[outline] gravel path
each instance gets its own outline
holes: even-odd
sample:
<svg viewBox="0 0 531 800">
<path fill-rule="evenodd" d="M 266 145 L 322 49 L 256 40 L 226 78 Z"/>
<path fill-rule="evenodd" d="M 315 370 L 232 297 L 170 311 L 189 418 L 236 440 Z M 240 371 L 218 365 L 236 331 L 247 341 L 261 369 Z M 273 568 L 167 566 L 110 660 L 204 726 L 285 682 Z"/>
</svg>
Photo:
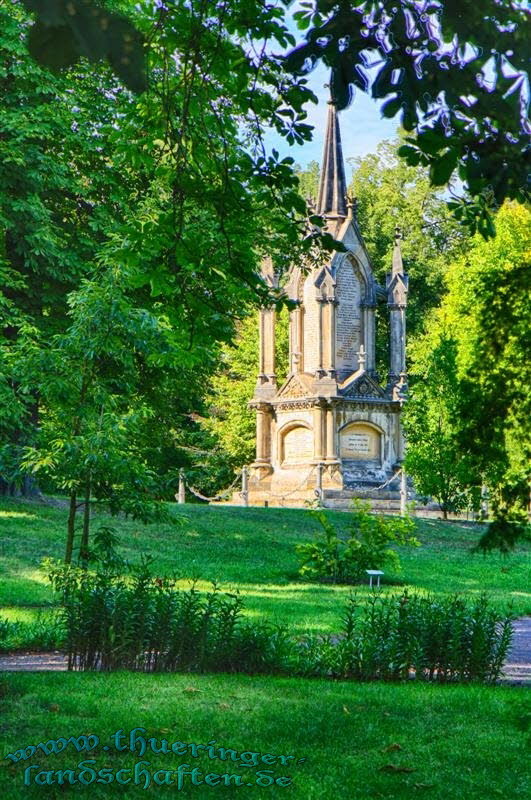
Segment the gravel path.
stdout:
<svg viewBox="0 0 531 800">
<path fill-rule="evenodd" d="M 504 669 L 505 676 L 499 681 L 504 684 L 531 686 L 531 615 L 517 619 L 513 624 L 514 630 L 513 642 Z M 67 671 L 67 658 L 61 653 L 56 651 L 51 653 L 36 653 L 20 652 L 13 654 L 0 655 L 0 671 Z"/>
<path fill-rule="evenodd" d="M 527 616 L 515 620 L 513 624 L 514 631 L 513 642 L 504 666 L 504 676 L 500 682 L 512 684 L 531 686 L 531 616 Z"/>
</svg>

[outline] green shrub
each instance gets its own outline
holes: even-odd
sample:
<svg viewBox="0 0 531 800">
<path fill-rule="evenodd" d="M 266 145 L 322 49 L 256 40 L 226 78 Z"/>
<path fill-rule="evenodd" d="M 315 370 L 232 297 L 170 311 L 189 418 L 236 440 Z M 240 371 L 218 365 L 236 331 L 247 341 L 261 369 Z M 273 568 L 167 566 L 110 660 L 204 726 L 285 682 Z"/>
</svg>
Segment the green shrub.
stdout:
<svg viewBox="0 0 531 800">
<path fill-rule="evenodd" d="M 272 672 L 278 670 L 288 640 L 284 631 L 263 621 L 249 622 L 242 617 L 242 598 L 236 594 L 222 593 L 215 584 L 210 592 L 199 592 L 194 584 L 189 590 L 179 590 L 174 579 L 154 577 L 151 573 L 151 561 L 145 558 L 138 567 L 129 569 L 129 575 L 119 576 L 108 564 L 100 565 L 93 571 L 57 563 L 49 565 L 49 575 L 55 587 L 62 595 L 62 617 L 65 630 L 65 647 L 68 654 L 69 668 L 86 670 L 93 669 L 109 670 L 121 668 L 146 671 L 237 672 Z"/>
<path fill-rule="evenodd" d="M 479 681 L 492 684 L 500 677 L 512 636 L 512 615 L 500 615 L 490 607 L 485 594 L 470 603 L 460 596 L 442 598 L 404 593 L 398 597 L 375 592 L 362 605 L 351 595 L 343 621 L 343 630 L 338 636 L 308 637 L 296 653 L 290 668 L 297 674 L 361 680 L 400 680 L 413 679 L 443 682 Z"/>
<path fill-rule="evenodd" d="M 349 584 L 356 583 L 365 577 L 365 569 L 381 569 L 386 566 L 397 572 L 400 568 L 400 561 L 398 555 L 391 545 L 420 546 L 419 541 L 413 536 L 414 522 L 409 516 L 401 517 L 387 517 L 380 514 L 371 514 L 369 503 L 353 500 L 353 509 L 348 517 L 347 536 L 339 536 L 334 525 L 323 510 L 314 510 L 310 512 L 319 523 L 324 531 L 313 542 L 296 545 L 296 550 L 302 562 L 299 573 L 304 579 Z"/>
<path fill-rule="evenodd" d="M 399 596 L 375 592 L 362 602 L 352 595 L 346 608 L 341 629 L 335 636 L 297 638 L 263 620 L 251 621 L 243 617 L 243 601 L 238 594 L 222 593 L 215 584 L 210 592 L 199 592 L 194 584 L 188 591 L 179 589 L 174 579 L 153 577 L 150 560 L 145 559 L 134 569 L 110 559 L 98 562 L 93 570 L 48 561 L 49 577 L 62 596 L 61 623 L 70 669 L 126 669 L 148 671 L 277 673 L 359 680 L 417 680 L 448 682 L 478 681 L 492 683 L 499 678 L 512 637 L 511 616 L 495 612 L 484 594 L 471 603 L 461 596 L 440 598 L 405 592 Z M 0 622 L 0 634 L 12 634 L 14 623 Z"/>
</svg>

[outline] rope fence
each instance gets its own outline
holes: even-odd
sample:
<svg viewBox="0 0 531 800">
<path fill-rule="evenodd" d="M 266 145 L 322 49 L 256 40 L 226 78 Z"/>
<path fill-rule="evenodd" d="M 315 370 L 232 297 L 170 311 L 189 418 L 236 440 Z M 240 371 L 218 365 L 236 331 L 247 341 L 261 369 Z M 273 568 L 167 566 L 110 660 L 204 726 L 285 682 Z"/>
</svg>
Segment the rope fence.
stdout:
<svg viewBox="0 0 531 800">
<path fill-rule="evenodd" d="M 179 490 L 175 497 L 178 503 L 185 503 L 185 491 L 188 490 L 194 495 L 200 499 L 207 502 L 218 502 L 229 498 L 233 490 L 242 478 L 242 474 L 237 474 L 231 485 L 214 496 L 210 497 L 200 492 L 197 488 L 186 482 L 184 471 L 181 471 L 179 477 Z"/>
<path fill-rule="evenodd" d="M 368 494 L 371 493 L 380 491 L 384 488 L 390 484 L 402 474 L 403 470 L 401 468 L 382 484 L 379 486 L 371 488 L 361 490 Z"/>
<path fill-rule="evenodd" d="M 213 496 L 207 496 L 192 485 L 186 482 L 184 470 L 180 471 L 178 492 L 175 496 L 176 501 L 181 504 L 186 503 L 186 492 L 187 488 L 196 498 L 209 503 L 225 501 L 230 498 L 237 485 L 241 480 L 241 488 L 240 494 L 244 506 L 248 506 L 249 496 L 249 487 L 259 487 L 259 479 L 253 475 L 249 480 L 248 467 L 244 466 L 240 473 L 236 475 L 230 486 Z M 300 483 L 292 489 L 282 494 L 278 494 L 268 491 L 268 500 L 278 501 L 282 504 L 286 499 L 294 495 L 304 487 L 308 488 L 308 484 L 313 474 L 317 471 L 317 478 L 314 493 L 319 505 L 323 500 L 322 473 L 325 465 L 320 463 L 313 466 L 304 476 Z M 400 495 L 401 513 L 405 514 L 407 499 L 407 488 L 406 475 L 402 467 L 380 485 L 376 487 L 358 490 L 365 495 L 371 495 L 382 490 L 400 477 L 401 478 Z"/>
</svg>

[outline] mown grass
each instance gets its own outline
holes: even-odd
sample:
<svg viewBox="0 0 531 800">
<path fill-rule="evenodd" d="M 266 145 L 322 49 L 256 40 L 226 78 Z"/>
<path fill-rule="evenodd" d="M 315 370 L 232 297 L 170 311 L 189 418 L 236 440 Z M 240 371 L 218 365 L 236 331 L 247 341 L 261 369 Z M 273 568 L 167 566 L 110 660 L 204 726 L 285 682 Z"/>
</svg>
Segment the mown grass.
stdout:
<svg viewBox="0 0 531 800">
<path fill-rule="evenodd" d="M 100 746 L 92 753 L 78 753 L 71 748 L 58 755 L 37 755 L 24 762 L 1 761 L 0 783 L 4 800 L 26 797 L 60 798 L 66 793 L 60 786 L 23 786 L 24 768 L 38 763 L 43 771 L 72 768 L 85 759 L 95 758 L 97 768 L 131 768 L 135 761 L 149 761 L 152 774 L 157 769 L 173 770 L 183 762 L 204 772 L 241 774 L 245 784 L 255 783 L 257 768 L 292 778 L 292 786 L 251 787 L 191 786 L 189 777 L 179 794 L 185 797 L 205 798 L 245 796 L 318 800 L 425 797 L 434 800 L 477 800 L 528 797 L 529 761 L 526 757 L 526 709 L 522 689 L 506 687 L 402 685 L 335 683 L 330 681 L 224 675 L 210 676 L 52 673 L 44 674 L 12 674 L 0 679 L 2 721 L 0 740 L 1 756 L 24 746 L 58 738 L 93 733 L 100 737 Z M 135 727 L 146 728 L 145 737 L 200 744 L 215 740 L 216 745 L 236 750 L 296 756 L 288 764 L 245 768 L 235 762 L 212 759 L 202 752 L 196 756 L 119 753 L 111 746 L 111 735 L 121 728 L 127 733 Z M 67 788 L 66 792 L 101 798 L 116 795 L 126 798 L 172 795 L 177 791 L 175 786 L 136 787 L 94 784 Z"/>
<path fill-rule="evenodd" d="M 138 673 L 0 673 L 0 756 L 29 744 L 93 732 L 107 743 L 117 729 L 145 728 L 147 737 L 215 744 L 240 751 L 292 755 L 291 767 L 266 766 L 275 776 L 290 776 L 293 785 L 260 787 L 255 785 L 257 769 L 208 758 L 145 754 L 151 769 L 175 769 L 182 762 L 206 772 L 242 774 L 254 797 L 337 800 L 339 796 L 353 799 L 430 797 L 430 800 L 485 800 L 485 798 L 527 797 L 530 776 L 525 741 L 531 710 L 524 706 L 526 694 L 520 687 L 360 684 L 324 680 L 235 675 L 143 675 Z M 349 589 L 298 582 L 294 544 L 309 540 L 318 528 L 306 511 L 187 506 L 173 510 L 181 525 L 146 526 L 125 520 L 112 520 L 122 539 L 122 555 L 135 562 L 142 552 L 153 555 L 161 575 L 180 574 L 184 583 L 196 577 L 204 584 L 217 579 L 223 587 L 241 590 L 249 615 L 267 616 L 290 625 L 293 630 L 335 631 Z M 530 612 L 529 551 L 522 548 L 508 558 L 471 556 L 470 548 L 479 538 L 479 528 L 460 524 L 420 520 L 417 530 L 424 547 L 401 554 L 403 571 L 400 576 L 386 575 L 384 591 L 400 591 L 404 586 L 437 593 L 488 591 L 498 609 L 505 609 L 510 599 L 518 613 Z M 0 617 L 29 622 L 55 601 L 39 565 L 44 556 L 62 557 L 66 510 L 6 500 L 0 505 L 1 558 Z M 96 768 L 130 768 L 141 756 L 99 749 L 91 754 L 69 751 L 20 763 L 2 760 L 0 783 L 3 798 L 53 797 L 79 792 L 99 799 L 117 794 L 130 798 L 176 794 L 177 787 L 23 785 L 24 770 L 32 762 L 46 770 L 73 768 L 87 757 L 96 759 Z M 212 798 L 247 794 L 248 786 L 192 786 L 188 778 L 179 794 L 183 797 Z M 339 526 L 345 526 L 346 515 L 331 514 Z"/>
<path fill-rule="evenodd" d="M 194 506 L 172 508 L 177 525 L 149 525 L 98 515 L 93 522 L 94 527 L 101 523 L 114 525 L 121 538 L 123 555 L 134 563 L 142 552 L 153 556 L 159 575 L 179 575 L 184 585 L 195 578 L 205 587 L 212 581 L 218 581 L 223 588 L 240 591 L 245 597 L 246 612 L 251 616 L 265 615 L 272 620 L 289 625 L 295 631 L 309 630 L 326 632 L 335 631 L 350 587 L 304 583 L 298 580 L 295 544 L 312 538 L 319 527 L 306 510 Z M 511 601 L 517 614 L 531 613 L 529 548 L 521 547 L 509 557 L 472 555 L 470 549 L 480 536 L 481 527 L 471 524 L 418 519 L 416 531 L 423 547 L 401 552 L 402 572 L 398 575 L 386 574 L 385 591 L 400 591 L 404 586 L 421 591 L 440 593 L 465 592 L 471 596 L 487 590 L 495 607 L 505 610 Z M 39 566 L 43 557 L 62 557 L 65 534 L 66 510 L 6 500 L 0 504 L 1 549 L 0 576 L 0 616 L 22 619 L 55 602 L 52 593 Z M 329 512 L 340 529 L 345 527 L 347 515 L 341 512 Z M 356 588 L 361 595 L 369 593 L 366 585 Z"/>
</svg>

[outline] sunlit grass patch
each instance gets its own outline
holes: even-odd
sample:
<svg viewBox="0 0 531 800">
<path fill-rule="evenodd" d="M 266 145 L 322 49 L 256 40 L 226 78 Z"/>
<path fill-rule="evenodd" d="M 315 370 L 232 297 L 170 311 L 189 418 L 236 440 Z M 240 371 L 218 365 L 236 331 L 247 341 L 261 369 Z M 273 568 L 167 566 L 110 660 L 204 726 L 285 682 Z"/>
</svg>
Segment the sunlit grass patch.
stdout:
<svg viewBox="0 0 531 800">
<path fill-rule="evenodd" d="M 23 511 L 19 511 L 0 509 L 0 519 L 4 518 L 23 519 L 37 519 L 39 515 L 30 513 Z"/>
<path fill-rule="evenodd" d="M 299 563 L 295 550 L 295 544 L 309 541 L 320 529 L 307 510 L 198 506 L 171 506 L 171 512 L 179 521 L 180 525 L 156 524 L 144 526 L 135 521 L 95 514 L 93 528 L 100 523 L 115 527 L 121 539 L 120 554 L 132 563 L 138 562 L 141 553 L 153 556 L 156 575 L 178 577 L 180 587 L 186 588 L 194 578 L 200 590 L 208 590 L 215 580 L 224 591 L 240 591 L 245 599 L 245 610 L 254 617 L 260 614 L 291 626 L 297 631 L 306 630 L 330 632 L 336 631 L 350 587 L 301 582 L 297 575 Z M 512 598 L 517 614 L 531 613 L 529 549 L 522 546 L 509 557 L 472 555 L 470 551 L 484 529 L 478 525 L 418 519 L 417 527 L 422 546 L 412 551 L 400 549 L 401 573 L 384 575 L 382 591 L 396 593 L 408 588 L 424 593 L 488 593 L 494 606 L 503 611 Z M 42 506 L 4 499 L 0 504 L 2 511 L 23 515 L 9 517 L 8 534 L 0 544 L 2 580 L 0 584 L 0 605 L 17 607 L 50 603 L 55 600 L 39 565 L 44 556 L 63 557 L 67 509 Z M 348 512 L 329 512 L 339 530 L 345 530 L 348 523 Z M 369 593 L 368 582 L 353 588 L 361 598 Z"/>
</svg>

